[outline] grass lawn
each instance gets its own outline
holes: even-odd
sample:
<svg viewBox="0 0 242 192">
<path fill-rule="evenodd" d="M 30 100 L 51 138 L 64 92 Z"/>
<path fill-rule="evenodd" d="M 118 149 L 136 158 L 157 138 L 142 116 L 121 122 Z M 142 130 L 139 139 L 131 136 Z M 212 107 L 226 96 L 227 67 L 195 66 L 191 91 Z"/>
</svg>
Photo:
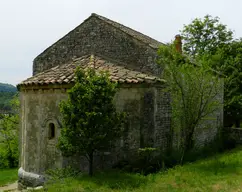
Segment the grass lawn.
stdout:
<svg viewBox="0 0 242 192">
<path fill-rule="evenodd" d="M 50 191 L 66 192 L 70 191 L 91 192 L 93 191 L 98 192 L 131 192 L 129 191 L 138 192 L 181 192 L 217 192 L 215 191 L 224 192 L 237 192 L 242 191 L 242 147 L 232 150 L 232 151 L 217 155 L 213 157 L 184 165 L 185 166 L 178 166 L 168 170 L 167 172 L 162 172 L 145 176 L 137 174 L 131 174 L 115 172 L 105 173 L 98 173 L 92 178 L 85 175 L 75 178 L 69 178 L 57 181 L 56 183 L 47 185 L 46 188 Z"/>
<path fill-rule="evenodd" d="M 17 181 L 18 177 L 17 169 L 0 169 L 0 186 L 3 186 L 10 183 Z"/>
</svg>

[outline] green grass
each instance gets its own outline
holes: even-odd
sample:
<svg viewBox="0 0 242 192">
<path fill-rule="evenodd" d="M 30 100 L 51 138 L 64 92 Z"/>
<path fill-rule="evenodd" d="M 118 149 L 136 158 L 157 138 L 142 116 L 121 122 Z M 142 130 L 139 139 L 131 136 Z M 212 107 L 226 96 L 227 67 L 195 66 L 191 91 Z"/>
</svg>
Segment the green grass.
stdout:
<svg viewBox="0 0 242 192">
<path fill-rule="evenodd" d="M 0 186 L 3 186 L 13 182 L 17 181 L 18 177 L 17 169 L 0 169 Z"/>
<path fill-rule="evenodd" d="M 242 187 L 242 147 L 204 160 L 202 160 L 182 166 L 178 166 L 168 170 L 167 172 L 162 172 L 145 176 L 137 174 L 131 174 L 116 172 L 97 173 L 93 178 L 84 175 L 77 178 L 69 178 L 57 181 L 56 183 L 47 185 L 46 188 L 50 191 L 66 192 L 70 191 L 93 192 L 91 191 L 100 192 L 158 192 L 166 191 L 171 192 L 219 192 L 236 192 L 241 191 Z"/>
</svg>

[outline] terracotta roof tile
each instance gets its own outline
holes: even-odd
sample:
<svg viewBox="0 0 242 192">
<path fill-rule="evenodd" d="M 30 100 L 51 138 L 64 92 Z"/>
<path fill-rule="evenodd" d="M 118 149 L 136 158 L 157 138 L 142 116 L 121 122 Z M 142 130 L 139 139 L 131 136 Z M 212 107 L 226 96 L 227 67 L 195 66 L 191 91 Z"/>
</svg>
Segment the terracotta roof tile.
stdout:
<svg viewBox="0 0 242 192">
<path fill-rule="evenodd" d="M 123 83 L 140 83 L 145 82 L 149 83 L 164 82 L 164 80 L 157 77 L 139 72 L 138 71 L 130 70 L 122 66 L 119 66 L 118 63 L 114 63 L 104 59 L 98 56 L 93 56 L 85 56 L 74 60 L 69 64 L 57 66 L 43 72 L 39 73 L 34 76 L 27 79 L 21 82 L 18 86 L 25 85 L 37 85 L 60 84 L 66 84 L 74 82 L 74 72 L 76 67 L 79 66 L 83 69 L 86 69 L 91 66 L 95 68 L 97 72 L 106 71 L 110 74 L 109 78 L 113 81 Z"/>
</svg>

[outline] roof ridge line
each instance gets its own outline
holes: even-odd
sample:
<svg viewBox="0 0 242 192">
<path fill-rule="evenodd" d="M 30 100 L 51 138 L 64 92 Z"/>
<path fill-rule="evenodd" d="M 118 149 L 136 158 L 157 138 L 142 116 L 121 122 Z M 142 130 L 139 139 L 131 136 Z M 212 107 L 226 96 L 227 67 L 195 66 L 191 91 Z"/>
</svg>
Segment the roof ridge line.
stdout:
<svg viewBox="0 0 242 192">
<path fill-rule="evenodd" d="M 33 59 L 33 62 L 41 55 L 47 52 L 55 45 L 63 39 L 74 31 L 78 28 L 82 26 L 82 25 L 93 17 L 94 17 L 117 29 L 131 37 L 150 47 L 154 49 L 156 49 L 158 48 L 154 46 L 134 36 L 133 36 L 127 32 L 114 25 L 108 22 L 112 22 L 124 27 L 135 32 L 155 41 L 159 42 L 157 43 L 165 44 L 161 42 L 144 34 L 138 31 L 126 26 L 122 24 L 105 17 L 95 13 L 91 13 L 91 15 L 85 19 L 84 19 L 82 23 L 81 23 L 75 27 L 70 31 L 60 38 L 55 42 L 46 48 L 39 54 Z"/>
<path fill-rule="evenodd" d="M 157 42 L 158 43 L 165 45 L 165 44 L 149 36 L 134 29 L 132 29 L 132 28 L 115 21 L 101 15 L 94 13 L 92 13 L 90 17 L 92 17 L 92 16 L 97 18 L 103 21 L 107 24 L 110 25 L 115 28 L 134 38 L 139 41 L 151 47 L 152 48 L 157 49 L 157 47 L 149 43 L 148 43 L 141 39 L 128 33 L 127 31 L 123 30 L 120 28 L 112 24 L 110 24 L 113 23 L 119 25 L 128 29 L 135 32 L 136 33 L 152 40 Z M 112 22 L 110 23 L 108 22 Z"/>
</svg>

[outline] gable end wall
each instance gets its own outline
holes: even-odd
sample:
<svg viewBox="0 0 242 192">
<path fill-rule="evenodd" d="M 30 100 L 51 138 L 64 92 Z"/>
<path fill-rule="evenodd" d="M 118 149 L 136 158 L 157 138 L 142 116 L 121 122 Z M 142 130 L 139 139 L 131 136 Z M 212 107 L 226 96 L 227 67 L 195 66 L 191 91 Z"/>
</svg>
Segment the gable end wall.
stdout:
<svg viewBox="0 0 242 192">
<path fill-rule="evenodd" d="M 95 17 L 91 17 L 83 23 L 78 27 L 69 33 L 37 57 L 35 59 L 33 65 L 33 75 L 34 75 L 57 65 L 60 65 L 68 63 L 74 58 L 77 58 L 87 54 L 95 54 L 103 56 L 115 60 L 120 61 L 121 65 L 129 65 L 126 67 L 136 70 L 149 73 L 155 74 L 159 74 L 160 71 L 154 61 L 156 56 L 156 50 L 150 47 L 146 44 L 125 33 L 105 22 Z"/>
</svg>

